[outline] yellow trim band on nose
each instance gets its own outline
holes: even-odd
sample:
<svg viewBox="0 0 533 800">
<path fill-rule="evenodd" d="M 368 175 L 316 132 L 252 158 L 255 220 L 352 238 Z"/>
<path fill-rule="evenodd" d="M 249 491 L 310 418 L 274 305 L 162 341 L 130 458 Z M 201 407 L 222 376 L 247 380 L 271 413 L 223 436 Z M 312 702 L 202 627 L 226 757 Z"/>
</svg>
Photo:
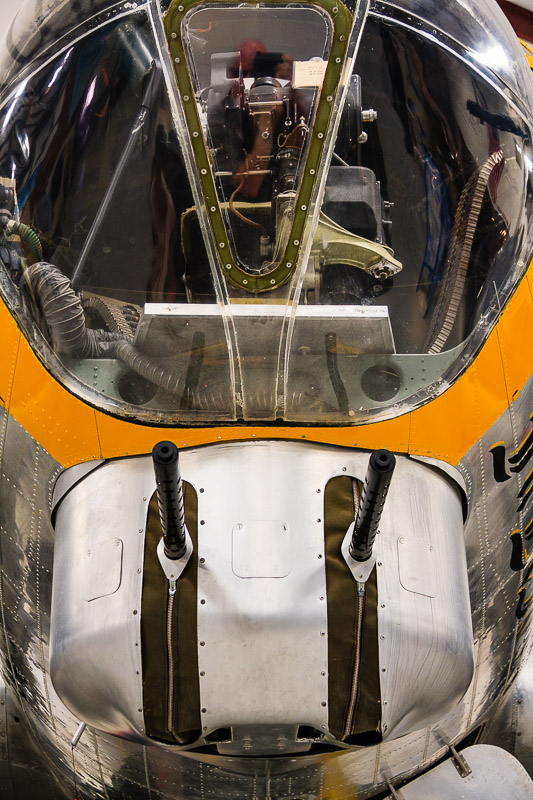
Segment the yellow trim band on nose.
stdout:
<svg viewBox="0 0 533 800">
<path fill-rule="evenodd" d="M 224 427 L 159 427 L 115 417 L 93 408 L 72 394 L 47 371 L 20 330 L 4 303 L 0 301 L 0 340 L 2 344 L 2 368 L 0 372 L 0 402 L 19 423 L 62 465 L 67 466 L 87 460 L 148 453 L 163 438 L 172 441 L 180 448 L 232 441 L 260 439 L 282 439 L 310 441 L 334 445 L 370 449 L 386 447 L 392 451 L 432 456 L 455 465 L 501 415 L 527 383 L 533 371 L 533 300 L 531 288 L 532 267 L 522 280 L 476 359 L 447 391 L 418 409 L 390 420 L 354 426 L 330 427 L 229 425 Z"/>
</svg>

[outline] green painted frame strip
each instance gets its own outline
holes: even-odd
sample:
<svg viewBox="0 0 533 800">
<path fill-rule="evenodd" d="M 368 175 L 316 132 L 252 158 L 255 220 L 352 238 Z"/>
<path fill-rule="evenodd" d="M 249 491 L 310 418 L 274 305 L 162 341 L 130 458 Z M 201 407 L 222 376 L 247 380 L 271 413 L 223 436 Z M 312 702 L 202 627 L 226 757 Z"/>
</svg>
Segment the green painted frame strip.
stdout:
<svg viewBox="0 0 533 800">
<path fill-rule="evenodd" d="M 204 0 L 173 0 L 163 21 L 186 121 L 191 138 L 193 152 L 209 221 L 215 238 L 219 262 L 224 273 L 234 286 L 256 293 L 271 290 L 285 283 L 290 277 L 297 263 L 313 191 L 331 118 L 339 80 L 345 61 L 353 19 L 352 14 L 340 0 L 315 0 L 307 5 L 324 10 L 331 19 L 333 30 L 330 54 L 312 129 L 304 170 L 295 204 L 293 223 L 286 248 L 281 261 L 267 273 L 260 275 L 250 274 L 237 264 L 233 257 L 214 181 L 211 162 L 203 135 L 182 35 L 182 24 L 185 16 L 195 5 L 219 5 L 211 0 L 206 4 Z M 232 8 L 244 5 L 257 6 L 257 0 L 239 0 L 238 6 L 224 1 L 220 3 Z M 287 6 L 293 5 L 285 0 L 265 0 L 264 6 Z"/>
</svg>

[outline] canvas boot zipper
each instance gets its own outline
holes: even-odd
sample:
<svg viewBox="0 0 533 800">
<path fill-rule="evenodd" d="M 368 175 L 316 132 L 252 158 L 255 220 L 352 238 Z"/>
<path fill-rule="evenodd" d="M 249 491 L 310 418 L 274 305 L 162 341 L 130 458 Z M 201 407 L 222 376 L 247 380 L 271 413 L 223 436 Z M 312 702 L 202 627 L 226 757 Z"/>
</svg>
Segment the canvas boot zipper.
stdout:
<svg viewBox="0 0 533 800">
<path fill-rule="evenodd" d="M 351 734 L 354 719 L 358 688 L 360 667 L 361 655 L 362 635 L 365 601 L 365 584 L 357 581 L 357 596 L 358 600 L 355 630 L 355 655 L 350 698 L 343 737 L 344 738 Z"/>
<path fill-rule="evenodd" d="M 349 703 L 343 735 L 343 739 L 351 734 L 354 719 L 358 688 L 361 654 L 362 634 L 365 600 L 365 584 L 357 581 L 357 610 L 354 633 L 355 645 L 355 654 Z M 352 485 L 354 508 L 354 519 L 356 518 L 361 499 L 360 494 L 360 487 L 358 481 L 353 480 Z"/>
<path fill-rule="evenodd" d="M 176 580 L 169 580 L 169 592 L 167 610 L 167 642 L 168 664 L 168 684 L 167 723 L 167 728 L 171 733 L 173 729 L 174 695 L 174 667 L 173 638 L 172 634 L 173 628 L 173 617 L 174 603 L 176 591 Z"/>
</svg>

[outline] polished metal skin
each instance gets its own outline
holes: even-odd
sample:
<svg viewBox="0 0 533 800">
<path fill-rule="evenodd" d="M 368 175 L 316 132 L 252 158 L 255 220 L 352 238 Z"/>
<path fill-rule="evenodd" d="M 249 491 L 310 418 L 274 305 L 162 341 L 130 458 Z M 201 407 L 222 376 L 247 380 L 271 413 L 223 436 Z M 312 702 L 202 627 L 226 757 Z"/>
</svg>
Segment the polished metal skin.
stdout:
<svg viewBox="0 0 533 800">
<path fill-rule="evenodd" d="M 516 756 L 531 776 L 533 772 L 533 751 L 531 745 L 533 738 L 533 659 L 530 653 L 523 668 L 508 694 L 504 698 L 503 703 L 493 716 L 485 731 L 484 738 L 487 742 L 497 744 Z"/>
<path fill-rule="evenodd" d="M 182 461 L 183 473 L 200 490 L 198 512 L 200 521 L 198 595 L 204 602 L 198 605 L 199 670 L 201 675 L 200 690 L 203 723 L 205 734 L 220 727 L 233 726 L 233 744 L 219 746 L 219 752 L 242 754 L 245 737 L 249 755 L 309 749 L 309 743 L 296 744 L 298 725 L 307 725 L 326 732 L 328 715 L 327 692 L 327 635 L 326 582 L 322 517 L 324 486 L 331 468 L 328 457 L 319 460 L 311 449 L 297 460 L 298 444 L 253 442 L 243 445 L 227 445 L 189 453 Z M 270 725 L 276 729 L 275 737 L 267 735 Z"/>
<path fill-rule="evenodd" d="M 2 652 L 10 689 L 24 709 L 24 719 L 49 768 L 67 786 L 75 787 L 72 766 L 74 757 L 78 785 L 99 798 L 119 798 L 124 786 L 132 797 L 173 798 L 177 795 L 204 799 L 206 791 L 229 794 L 233 797 L 248 798 L 251 784 L 257 796 L 280 798 L 308 793 L 324 797 L 334 790 L 339 797 L 352 797 L 354 791 L 369 797 L 392 780 L 394 784 L 446 754 L 450 743 L 458 743 L 491 714 L 494 702 L 516 674 L 524 643 L 513 627 L 520 574 L 509 569 L 510 544 L 507 532 L 516 514 L 517 476 L 500 484 L 493 480 L 489 448 L 496 441 L 520 442 L 531 403 L 530 384 L 515 400 L 512 419 L 506 412 L 459 466 L 468 489 L 470 511 L 464 531 L 467 555 L 475 648 L 475 675 L 466 696 L 447 716 L 430 726 L 379 746 L 327 756 L 303 756 L 281 759 L 239 759 L 205 755 L 201 758 L 179 754 L 166 747 L 146 747 L 112 737 L 88 726 L 74 752 L 69 745 L 81 721 L 61 703 L 49 678 L 50 609 L 54 535 L 50 520 L 53 486 L 62 468 L 3 411 L 1 418 L 4 443 L 0 506 L 2 517 L 2 629 L 6 645 Z M 349 458 L 358 458 L 363 476 L 368 455 L 339 448 L 319 448 L 338 475 Z M 21 538 L 4 533 L 17 530 L 25 533 Z M 417 463 L 417 468 L 425 472 L 429 468 Z M 309 445 L 300 443 L 302 455 Z"/>
<path fill-rule="evenodd" d="M 445 475 L 407 459 L 398 458 L 375 546 L 378 569 L 378 626 L 384 739 L 396 738 L 427 726 L 455 708 L 469 686 L 473 673 L 473 644 L 466 561 L 462 532 L 462 515 L 460 493 Z M 432 631 L 431 635 L 424 634 L 424 629 Z"/>
<path fill-rule="evenodd" d="M 219 753 L 227 755 L 267 755 L 310 750 L 310 743 L 298 738 L 298 726 L 310 726 L 324 733 L 327 741 L 335 742 L 328 730 L 328 631 L 322 496 L 329 479 L 342 474 L 362 480 L 367 468 L 367 454 L 299 443 L 247 442 L 184 452 L 181 461 L 182 477 L 197 488 L 199 505 L 198 650 L 203 733 L 207 737 L 219 728 L 232 728 L 231 741 L 218 744 Z M 156 488 L 150 457 L 138 457 L 104 463 L 69 489 L 56 508 L 50 671 L 54 687 L 65 704 L 83 721 L 103 731 L 151 743 L 143 736 L 140 620 L 145 525 L 148 503 Z M 399 455 L 375 548 L 378 570 L 378 632 L 383 734 L 386 741 L 422 728 L 456 707 L 469 685 L 473 671 L 473 649 L 460 492 L 446 474 Z"/>
<path fill-rule="evenodd" d="M 125 462 L 115 461 L 100 466 L 68 491 L 56 509 L 54 561 L 50 669 L 56 691 L 79 719 L 110 733 L 143 734 L 140 628 L 140 611 L 145 527 L 148 503 L 155 489 L 153 469 L 146 459 L 133 459 Z"/>
<path fill-rule="evenodd" d="M 528 552 L 533 533 L 531 447 L 519 455 L 531 432 L 533 385 L 504 365 L 506 403 L 482 426 L 471 409 L 486 405 L 485 384 L 480 380 L 456 415 L 472 415 L 474 435 L 448 464 L 409 432 L 421 419 L 402 415 L 409 429 L 393 448 L 385 434 L 377 445 L 396 450 L 398 463 L 375 546 L 378 593 L 378 638 L 383 742 L 363 747 L 347 747 L 328 734 L 327 624 L 324 543 L 324 488 L 334 475 L 364 480 L 370 447 L 358 427 L 348 427 L 343 446 L 315 444 L 307 431 L 293 442 L 271 439 L 266 425 L 255 442 L 250 425 L 245 442 L 218 442 L 216 432 L 204 447 L 180 440 L 183 476 L 197 490 L 199 531 L 198 640 L 203 736 L 222 726 L 233 728 L 233 739 L 208 748 L 202 738 L 193 752 L 152 742 L 144 733 L 140 623 L 144 538 L 148 505 L 155 486 L 150 456 L 108 433 L 118 421 L 81 402 L 84 422 L 101 414 L 94 449 L 71 449 L 63 465 L 44 448 L 30 421 L 24 426 L 0 406 L 0 665 L 6 688 L 0 687 L 0 797 L 15 800 L 36 796 L 43 800 L 251 800 L 351 800 L 390 793 L 395 800 L 531 798 L 533 782 L 503 751 L 465 746 L 482 740 L 511 750 L 533 771 L 530 673 L 518 676 L 531 644 L 533 562 Z M 454 40 L 460 57 L 470 61 L 473 54 L 462 42 L 482 42 L 488 52 L 474 52 L 483 75 L 496 71 L 524 110 L 533 103 L 525 69 L 510 58 L 497 65 L 489 46 L 512 41 L 510 30 L 492 34 L 493 13 L 482 0 L 467 0 L 435 9 L 429 0 L 406 0 L 397 4 L 373 3 L 372 14 L 409 27 L 434 16 L 436 37 L 445 49 Z M 30 2 L 17 24 L 25 33 L 17 38 L 33 68 L 49 57 L 48 48 L 82 18 L 76 36 L 147 4 L 49 0 L 36 23 L 24 27 L 35 7 Z M 39 398 L 42 363 L 30 362 L 22 340 L 12 350 L 19 411 L 25 409 L 26 393 Z M 69 439 L 54 408 L 43 401 L 28 410 L 65 439 Z M 1 80 L 7 85 L 16 76 L 22 51 L 10 48 Z M 324 732 L 322 752 L 296 733 L 303 723 Z M 462 776 L 450 759 L 458 747 L 471 773 Z M 524 317 L 515 311 L 514 331 L 518 341 Z M 491 340 L 494 363 L 506 349 L 493 346 L 500 329 Z M 262 546 L 266 538 L 276 545 L 266 556 Z M 436 410 L 426 426 L 437 425 L 442 418 Z M 452 394 L 443 378 L 441 401 Z M 510 699 L 498 717 L 498 702 L 507 695 Z"/>
<path fill-rule="evenodd" d="M 459 756 L 461 761 L 453 758 L 441 764 L 403 788 L 397 796 L 404 800 L 426 800 L 430 797 L 434 800 L 454 800 L 459 797 L 465 800 L 514 800 L 519 797 L 524 800 L 533 797 L 533 786 L 526 771 L 518 761 L 501 749 L 488 745 L 478 745 L 464 749 Z"/>
<path fill-rule="evenodd" d="M 0 796 L 6 800 L 14 800 L 13 786 L 10 773 L 8 745 L 7 718 L 6 689 L 5 682 L 0 682 Z"/>
</svg>

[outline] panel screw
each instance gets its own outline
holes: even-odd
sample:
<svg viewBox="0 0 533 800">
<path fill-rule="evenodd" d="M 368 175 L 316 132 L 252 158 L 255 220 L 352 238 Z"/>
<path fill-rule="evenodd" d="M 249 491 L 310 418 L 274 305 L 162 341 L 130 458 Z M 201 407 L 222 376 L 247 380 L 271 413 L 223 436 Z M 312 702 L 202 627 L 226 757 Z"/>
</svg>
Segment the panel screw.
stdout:
<svg viewBox="0 0 533 800">
<path fill-rule="evenodd" d="M 134 610 L 133 613 L 135 615 L 138 613 L 137 610 Z"/>
<path fill-rule="evenodd" d="M 322 707 L 326 707 L 327 705 L 326 701 L 322 701 L 321 704 Z"/>
<path fill-rule="evenodd" d="M 205 563 L 205 558 L 200 558 L 200 563 L 203 564 Z"/>
<path fill-rule="evenodd" d="M 205 602 L 205 599 L 201 599 L 200 602 L 202 605 L 205 604 L 206 600 Z"/>
<path fill-rule="evenodd" d="M 205 641 L 200 641 L 200 646 L 205 646 Z"/>
<path fill-rule="evenodd" d="M 201 671 L 200 674 L 201 677 L 204 677 L 205 675 L 205 671 Z"/>
<path fill-rule="evenodd" d="M 202 713 L 206 713 L 207 709 L 206 708 L 202 708 L 201 711 Z"/>
</svg>

